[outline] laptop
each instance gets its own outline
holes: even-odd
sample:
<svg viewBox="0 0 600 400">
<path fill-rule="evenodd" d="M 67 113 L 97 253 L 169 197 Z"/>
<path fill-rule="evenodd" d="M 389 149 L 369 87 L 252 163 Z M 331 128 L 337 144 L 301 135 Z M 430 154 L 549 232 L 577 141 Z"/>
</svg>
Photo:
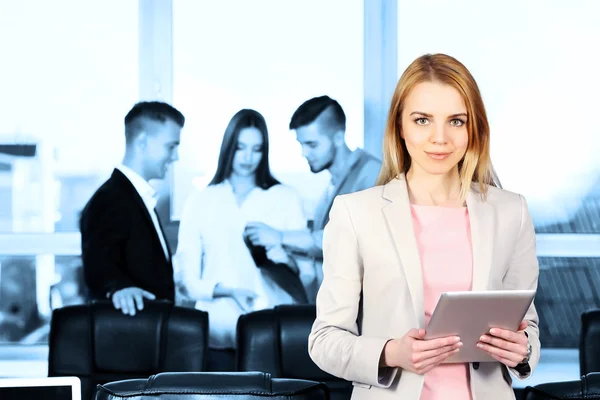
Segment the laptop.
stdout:
<svg viewBox="0 0 600 400">
<path fill-rule="evenodd" d="M 0 400 L 37 400 L 41 399 L 48 400 L 81 400 L 81 384 L 79 378 L 75 377 L 46 377 L 42 378 L 0 378 Z"/>
</svg>

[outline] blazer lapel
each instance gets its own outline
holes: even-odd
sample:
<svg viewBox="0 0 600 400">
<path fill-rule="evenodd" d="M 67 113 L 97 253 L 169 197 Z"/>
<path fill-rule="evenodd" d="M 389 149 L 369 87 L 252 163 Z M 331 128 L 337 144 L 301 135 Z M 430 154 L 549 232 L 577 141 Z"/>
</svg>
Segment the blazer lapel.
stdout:
<svg viewBox="0 0 600 400">
<path fill-rule="evenodd" d="M 407 282 L 410 291 L 416 319 L 420 327 L 425 327 L 424 308 L 424 294 L 421 262 L 413 226 L 407 187 L 404 175 L 400 176 L 386 185 L 382 196 L 391 202 L 382 209 L 397 251 Z M 472 291 L 487 290 L 492 260 L 494 232 L 494 215 L 492 206 L 482 200 L 478 192 L 471 190 L 467 197 L 467 207 L 469 214 L 473 255 L 473 272 Z"/>
<path fill-rule="evenodd" d="M 472 291 L 478 291 L 487 290 L 488 286 L 489 276 L 492 265 L 493 243 L 494 237 L 494 218 L 493 207 L 488 203 L 482 200 L 480 194 L 476 191 L 472 189 L 467 196 L 467 207 L 469 216 L 473 254 L 473 274 Z"/>
<path fill-rule="evenodd" d="M 162 251 L 162 245 L 160 241 L 159 235 L 153 222 L 145 203 L 131 182 L 122 172 L 117 169 L 115 169 L 112 176 L 118 183 L 120 187 L 128 192 L 130 198 L 134 201 L 140 212 L 144 215 L 147 226 L 153 232 L 155 241 L 157 242 L 164 256 L 164 251 Z M 165 254 L 165 260 L 169 263 L 171 263 L 171 253 L 167 243 L 168 258 Z M 159 218 L 157 217 L 161 230 L 166 243 L 166 237 Z"/>
<path fill-rule="evenodd" d="M 416 318 L 419 328 L 425 327 L 424 303 L 423 284 L 421 262 L 413 226 L 411 210 L 405 178 L 402 174 L 398 179 L 395 179 L 384 186 L 383 197 L 391 201 L 388 205 L 384 206 L 383 211 L 389 230 L 394 242 L 408 284 Z"/>
<path fill-rule="evenodd" d="M 172 252 L 168 243 L 166 233 L 161 221 L 161 219 L 155 207 L 154 213 L 155 212 L 159 227 L 161 231 L 161 233 L 165 242 L 166 247 L 168 255 L 168 258 L 167 260 L 170 264 L 172 261 Z M 157 234 L 157 238 L 160 244 L 160 239 L 158 236 L 158 231 Z M 162 245 L 161 243 L 161 247 L 162 249 Z"/>
</svg>

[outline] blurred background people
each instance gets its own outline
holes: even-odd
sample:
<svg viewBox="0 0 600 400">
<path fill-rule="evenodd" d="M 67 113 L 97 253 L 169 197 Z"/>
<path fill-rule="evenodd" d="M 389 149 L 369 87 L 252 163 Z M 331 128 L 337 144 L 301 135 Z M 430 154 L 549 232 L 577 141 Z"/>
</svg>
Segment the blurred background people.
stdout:
<svg viewBox="0 0 600 400">
<path fill-rule="evenodd" d="M 251 224 L 249 232 L 253 243 L 258 245 L 266 243 L 263 238 L 270 237 L 278 238 L 278 242 L 269 242 L 273 245 L 280 245 L 297 255 L 313 258 L 317 276 L 309 290 L 309 296 L 314 303 L 318 288 L 322 280 L 322 236 L 324 227 L 328 221 L 328 216 L 335 196 L 363 190 L 375 186 L 381 167 L 381 161 L 362 149 L 350 150 L 345 140 L 346 124 L 346 115 L 338 102 L 328 96 L 319 96 L 306 101 L 294 112 L 289 125 L 290 130 L 295 130 L 298 142 L 302 145 L 302 153 L 314 174 L 328 169 L 331 179 L 326 191 L 322 196 L 317 206 L 311 232 L 305 230 L 299 231 L 276 231 L 277 228 L 263 224 Z"/>
<path fill-rule="evenodd" d="M 229 370 L 233 368 L 236 324 L 240 315 L 248 312 L 296 302 L 292 295 L 260 268 L 252 254 L 257 251 L 246 244 L 246 226 L 253 222 L 263 223 L 281 230 L 293 230 L 302 231 L 307 226 L 301 199 L 295 190 L 281 183 L 271 175 L 268 156 L 269 144 L 267 127 L 264 117 L 256 111 L 244 108 L 233 116 L 225 131 L 216 172 L 208 187 L 191 194 L 185 204 L 181 218 L 176 259 L 177 280 L 187 297 L 196 302 L 195 307 L 208 312 L 210 332 L 209 341 L 210 352 L 209 359 L 209 370 Z M 298 263 L 272 238 L 265 234 L 262 238 L 263 249 L 267 259 L 272 263 L 271 268 L 287 268 L 299 279 L 310 282 L 315 278 L 311 263 Z"/>
<path fill-rule="evenodd" d="M 171 254 L 155 209 L 157 200 L 156 192 L 148 182 L 153 179 L 163 179 L 171 163 L 178 159 L 177 151 L 180 140 L 180 133 L 185 121 L 184 115 L 175 108 L 163 102 L 140 102 L 131 109 L 125 118 L 126 151 L 122 163 L 115 168 L 111 176 L 93 195 L 82 211 L 80 223 L 84 277 L 92 297 L 100 299 L 111 299 L 115 307 L 126 314 L 135 315 L 136 310 L 143 310 L 143 299 L 164 299 L 174 301 L 174 284 Z"/>
</svg>

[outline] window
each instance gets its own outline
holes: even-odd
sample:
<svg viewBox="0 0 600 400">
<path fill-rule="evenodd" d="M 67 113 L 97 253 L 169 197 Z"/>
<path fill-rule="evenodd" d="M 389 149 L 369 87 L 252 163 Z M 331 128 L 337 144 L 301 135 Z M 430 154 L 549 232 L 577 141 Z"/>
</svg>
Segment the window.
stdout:
<svg viewBox="0 0 600 400">
<path fill-rule="evenodd" d="M 93 191 L 122 157 L 124 146 L 122 120 L 126 112 L 138 98 L 138 2 L 113 0 L 99 2 L 26 0 L 0 3 L 0 46 L 5 60 L 0 78 L 0 107 L 4 110 L 0 116 L 0 185 L 2 193 L 0 204 L 0 229 L 10 232 L 77 231 L 77 215 Z"/>
<path fill-rule="evenodd" d="M 293 133 L 289 132 L 288 125 L 294 111 L 303 101 L 326 93 L 339 101 L 347 116 L 347 143 L 353 148 L 363 146 L 363 0 L 357 0 L 296 0 L 288 1 L 270 0 L 250 1 L 234 0 L 218 1 L 174 0 L 173 5 L 174 46 L 173 51 L 174 103 L 188 117 L 180 151 L 180 161 L 175 167 L 172 217 L 177 220 L 186 197 L 194 185 L 201 188 L 206 186 L 214 173 L 225 128 L 231 117 L 242 108 L 253 108 L 264 115 L 269 129 L 271 169 L 278 179 L 299 189 L 305 195 L 306 213 L 310 216 L 329 179 L 325 172 L 315 175 L 310 172 Z"/>
<path fill-rule="evenodd" d="M 121 159 L 124 148 L 123 118 L 127 110 L 137 101 L 139 92 L 138 51 L 138 3 L 134 1 L 108 0 L 100 2 L 26 0 L 15 2 L 0 2 L 0 44 L 4 59 L 0 82 L 0 178 L 0 343 L 46 343 L 49 318 L 53 307 L 81 302 L 81 264 L 79 259 L 78 224 L 79 213 L 93 192 Z"/>
<path fill-rule="evenodd" d="M 63 306 L 83 303 L 85 298 L 80 257 L 76 256 L 65 256 L 39 255 L 37 256 L 0 256 L 0 343 L 17 343 L 27 345 L 47 343 L 48 339 L 50 317 L 53 309 Z"/>
</svg>

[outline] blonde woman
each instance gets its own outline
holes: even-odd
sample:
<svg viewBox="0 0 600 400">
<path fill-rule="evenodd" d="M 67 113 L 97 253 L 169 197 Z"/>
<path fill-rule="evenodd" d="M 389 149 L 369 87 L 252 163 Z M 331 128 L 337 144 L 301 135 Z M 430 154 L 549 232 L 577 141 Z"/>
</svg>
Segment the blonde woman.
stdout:
<svg viewBox="0 0 600 400">
<path fill-rule="evenodd" d="M 316 364 L 327 372 L 354 383 L 353 399 L 513 399 L 512 378 L 525 379 L 533 372 L 540 355 L 538 317 L 533 303 L 517 332 L 496 329 L 481 337 L 478 346 L 493 356 L 498 362 L 446 364 L 441 363 L 463 346 L 458 336 L 425 340 L 427 325 L 441 292 L 463 290 L 536 289 L 539 271 L 536 255 L 534 227 L 523 196 L 500 189 L 490 161 L 489 127 L 481 95 L 474 79 L 465 66 L 451 56 L 436 54 L 419 57 L 405 71 L 397 84 L 390 109 L 384 139 L 384 162 L 377 187 L 336 198 L 324 234 L 324 279 L 317 296 L 317 316 L 309 338 L 309 352 Z"/>
</svg>

